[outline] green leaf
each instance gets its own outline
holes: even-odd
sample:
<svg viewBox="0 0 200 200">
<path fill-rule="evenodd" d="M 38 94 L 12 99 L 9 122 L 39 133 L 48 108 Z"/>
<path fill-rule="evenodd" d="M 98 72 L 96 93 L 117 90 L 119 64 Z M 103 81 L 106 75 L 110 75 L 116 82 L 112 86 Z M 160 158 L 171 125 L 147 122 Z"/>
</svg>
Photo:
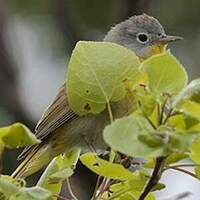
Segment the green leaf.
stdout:
<svg viewBox="0 0 200 200">
<path fill-rule="evenodd" d="M 163 138 L 161 138 L 158 134 L 157 136 L 155 131 L 155 134 L 148 134 L 150 135 L 146 134 L 142 134 L 138 136 L 138 139 L 149 147 L 154 148 L 161 147 L 159 146 L 163 145 Z"/>
<path fill-rule="evenodd" d="M 9 196 L 14 195 L 18 193 L 19 191 L 19 187 L 16 183 L 16 180 L 10 177 L 5 175 L 1 175 L 0 178 L 0 191 L 7 197 L 11 197 Z"/>
<path fill-rule="evenodd" d="M 60 158 L 61 156 L 58 157 L 52 160 L 50 164 L 47 167 L 40 178 L 37 184 L 37 186 L 40 186 L 44 188 L 49 190 L 50 191 L 54 194 L 58 194 L 61 190 L 62 184 L 62 182 L 50 183 L 49 180 L 49 176 L 52 174 L 57 172 L 58 170 L 59 172 L 58 159 L 62 159 Z"/>
<path fill-rule="evenodd" d="M 168 93 L 172 95 L 176 94 L 187 84 L 187 80 L 188 80 L 186 71 L 176 58 L 168 51 L 167 51 L 162 54 L 157 55 L 153 56 L 142 63 L 141 67 L 148 75 L 149 84 L 149 88 L 155 95 L 159 96 L 164 93 Z"/>
<path fill-rule="evenodd" d="M 197 164 L 200 164 L 200 138 L 196 138 L 193 142 L 191 146 L 190 147 L 190 151 L 189 155 L 192 160 Z"/>
<path fill-rule="evenodd" d="M 143 191 L 146 184 L 149 178 L 149 175 L 144 173 L 138 172 L 133 173 L 134 177 L 132 179 L 117 183 L 113 184 L 109 187 L 109 191 L 105 192 L 103 195 L 103 199 L 107 199 L 125 200 L 138 200 L 139 196 L 140 196 L 142 191 Z M 146 200 L 155 200 L 155 195 L 154 197 L 153 193 L 149 193 L 145 199 Z M 162 189 L 160 188 L 164 186 L 162 184 L 162 186 L 158 184 L 158 189 Z"/>
<path fill-rule="evenodd" d="M 0 193 L 0 200 L 7 200 L 6 196 L 1 192 Z M 10 200 L 12 200 L 11 198 Z"/>
<path fill-rule="evenodd" d="M 66 179 L 72 175 L 79 157 L 80 153 L 80 149 L 78 148 L 57 157 L 50 163 L 40 178 L 40 179 L 37 184 L 37 186 L 40 186 L 47 189 L 53 193 L 54 194 L 59 194 L 62 185 L 62 181 Z"/>
<path fill-rule="evenodd" d="M 143 189 L 148 179 L 148 176 L 145 174 L 138 172 L 133 173 L 133 175 L 134 175 L 131 180 L 126 180 L 128 181 L 118 183 L 111 185 L 110 189 L 111 189 L 112 192 L 119 192 L 121 190 L 125 190 L 129 189 L 129 191 L 136 191 L 141 192 Z"/>
<path fill-rule="evenodd" d="M 65 180 L 73 174 L 73 170 L 70 168 L 66 168 L 64 169 L 59 171 L 53 174 L 49 177 L 49 183 L 52 184 L 59 183 L 61 181 Z"/>
<path fill-rule="evenodd" d="M 145 116 L 150 116 L 153 112 L 155 108 L 157 102 L 156 101 L 156 100 L 152 94 L 143 87 L 138 87 L 140 88 L 135 89 L 135 91 L 133 91 L 134 99 L 138 108 L 139 109 L 135 111 L 138 113 L 139 113 L 139 110 L 141 114 Z"/>
<path fill-rule="evenodd" d="M 189 148 L 192 143 L 192 142 L 194 139 L 195 135 L 191 134 L 184 133 L 172 132 L 171 131 L 170 140 L 169 138 L 170 142 L 168 145 L 169 152 L 172 153 L 176 152 L 177 153 L 184 153 L 189 151 Z"/>
<path fill-rule="evenodd" d="M 158 183 L 153 187 L 152 191 L 158 191 L 166 188 L 166 185 L 162 183 Z"/>
<path fill-rule="evenodd" d="M 124 81 L 130 80 L 134 79 L 138 72 L 139 62 L 138 58 L 132 51 L 125 48 L 119 45 L 113 43 L 103 42 L 86 42 L 82 41 L 78 42 L 72 54 L 69 64 L 68 68 L 67 81 L 67 88 L 69 104 L 75 113 L 82 115 L 89 113 L 98 113 L 104 110 L 106 103 L 118 101 L 124 97 L 126 93 L 126 90 L 124 85 Z"/>
<path fill-rule="evenodd" d="M 92 171 L 97 174 L 108 178 L 120 180 L 128 180 L 134 178 L 134 175 L 122 166 L 122 165 L 109 162 L 98 157 L 96 154 L 92 153 L 84 153 L 80 158 L 81 162 Z"/>
<path fill-rule="evenodd" d="M 189 157 L 190 156 L 186 153 L 179 151 L 181 152 L 176 152 L 170 153 L 167 157 L 165 161 L 165 164 L 168 165 L 175 163 Z M 156 159 L 154 158 L 150 158 L 143 166 L 146 168 L 151 168 L 151 169 L 155 167 L 155 165 Z"/>
<path fill-rule="evenodd" d="M 155 143 L 148 144 L 148 142 L 151 142 L 149 138 L 151 136 L 150 134 L 154 132 L 154 130 L 146 119 L 142 117 L 138 117 L 128 116 L 130 117 L 126 117 L 119 119 L 115 120 L 112 124 L 106 127 L 103 132 L 104 139 L 107 144 L 113 149 L 120 152 L 133 157 L 139 157 L 158 156 L 162 154 L 162 149 L 161 145 L 152 145 Z M 146 140 L 144 140 L 146 135 L 147 136 Z"/>
<path fill-rule="evenodd" d="M 195 173 L 199 180 L 200 178 L 200 166 L 196 166 L 195 169 Z"/>
<path fill-rule="evenodd" d="M 186 133 L 200 133 L 200 121 L 193 117 L 188 115 L 182 114 L 177 115 L 173 116 L 168 119 L 168 124 L 173 127 L 176 131 Z"/>
<path fill-rule="evenodd" d="M 35 186 L 37 187 L 23 188 L 21 188 L 19 192 L 16 196 L 15 199 L 18 200 L 52 200 L 52 193 L 49 191 L 43 188 L 39 187 Z"/>
<path fill-rule="evenodd" d="M 179 152 L 175 152 L 171 154 L 170 154 L 165 161 L 165 164 L 168 165 L 175 163 L 184 159 L 188 157 L 188 154 L 186 153 Z"/>
<path fill-rule="evenodd" d="M 198 120 L 200 120 L 200 103 L 193 102 L 188 100 L 188 101 L 183 102 L 181 106 L 181 109 L 180 110 L 185 113 L 185 114 L 197 119 Z"/>
<path fill-rule="evenodd" d="M 154 98 L 150 95 L 145 95 L 145 97 L 144 95 L 142 99 L 141 97 L 140 103 L 141 101 L 141 106 L 142 112 L 144 116 L 150 116 L 153 112 L 155 108 L 156 104 L 155 98 Z"/>
<path fill-rule="evenodd" d="M 5 147 L 12 148 L 17 148 L 26 146 L 36 144 L 40 142 L 36 137 L 27 127 L 20 123 L 16 123 L 10 126 L 0 128 L 0 141 L 1 141 L 7 146 Z"/>
</svg>

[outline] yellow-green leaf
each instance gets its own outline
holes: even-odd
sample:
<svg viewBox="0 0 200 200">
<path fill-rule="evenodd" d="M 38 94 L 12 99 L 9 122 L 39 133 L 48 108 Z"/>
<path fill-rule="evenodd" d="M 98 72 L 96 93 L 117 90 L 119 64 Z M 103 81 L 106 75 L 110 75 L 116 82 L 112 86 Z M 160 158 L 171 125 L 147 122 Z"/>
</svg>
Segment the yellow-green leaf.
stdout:
<svg viewBox="0 0 200 200">
<path fill-rule="evenodd" d="M 24 125 L 20 123 L 15 123 L 9 126 L 0 128 L 0 140 L 4 143 L 6 147 L 11 148 L 15 148 L 22 147 L 39 143 L 40 142 L 32 132 Z"/>
<path fill-rule="evenodd" d="M 7 197 L 9 197 L 18 193 L 20 188 L 18 186 L 16 183 L 16 181 L 12 178 L 8 176 L 4 175 L 1 175 L 0 178 L 0 191 Z"/>
<path fill-rule="evenodd" d="M 142 117 L 138 117 L 130 116 L 129 117 L 125 117 L 120 119 L 115 120 L 112 124 L 106 127 L 103 132 L 104 139 L 107 144 L 113 149 L 127 155 L 134 157 L 139 157 L 158 156 L 162 154 L 162 145 L 157 143 L 158 142 L 155 137 L 151 137 L 151 133 L 155 132 L 154 131 L 154 130 L 146 119 Z M 152 138 L 152 143 L 150 139 L 150 138 Z"/>
<path fill-rule="evenodd" d="M 52 193 L 49 191 L 43 188 L 37 186 L 35 187 L 25 188 L 21 188 L 18 194 L 15 196 L 15 200 L 52 200 Z"/>
<path fill-rule="evenodd" d="M 199 180 L 200 178 L 200 166 L 196 166 L 195 169 L 195 173 Z"/>
<path fill-rule="evenodd" d="M 199 120 L 200 120 L 200 103 L 198 103 L 188 100 L 189 101 L 184 101 L 181 106 L 181 109 L 179 109 L 185 113 L 185 114 L 195 118 Z"/>
<path fill-rule="evenodd" d="M 188 115 L 182 114 L 177 115 L 173 116 L 168 119 L 168 124 L 171 126 L 177 131 L 185 133 L 187 132 L 188 133 L 200 133 L 200 121 L 193 117 Z"/>
<path fill-rule="evenodd" d="M 188 77 L 187 79 L 187 74 L 184 68 L 176 58 L 168 51 L 164 52 L 164 53 L 153 56 L 142 63 L 141 68 L 142 69 L 147 72 L 149 84 L 149 88 L 155 95 L 159 96 L 163 93 L 168 93 L 172 95 L 177 94 L 187 83 Z"/>
<path fill-rule="evenodd" d="M 92 171 L 97 174 L 105 177 L 120 180 L 128 180 L 134 178 L 133 174 L 123 167 L 122 165 L 109 162 L 98 157 L 96 154 L 92 153 L 84 153 L 80 158 L 81 162 Z"/>
<path fill-rule="evenodd" d="M 55 158 L 48 166 L 40 178 L 37 184 L 37 186 L 39 186 L 49 190 L 50 191 L 54 194 L 59 194 L 62 185 L 62 181 L 66 179 L 73 174 L 73 170 L 74 170 L 80 154 L 80 149 L 78 148 L 68 152 L 67 152 L 63 155 L 61 155 Z"/>
<path fill-rule="evenodd" d="M 175 152 L 171 154 L 166 158 L 165 164 L 167 165 L 172 164 L 184 159 L 189 157 L 187 153 L 177 152 Z"/>
<path fill-rule="evenodd" d="M 200 138 L 196 138 L 193 142 L 191 146 L 190 147 L 190 154 L 189 154 L 191 159 L 197 164 L 200 164 Z"/>
<path fill-rule="evenodd" d="M 106 103 L 116 101 L 118 101 L 124 97 L 126 93 L 126 90 L 123 82 L 129 80 L 134 79 L 137 73 L 138 73 L 139 61 L 138 57 L 135 55 L 133 51 L 129 50 L 122 46 L 113 43 L 103 42 L 87 42 L 82 41 L 78 42 L 72 54 L 69 64 L 68 68 L 67 81 L 67 89 L 69 101 L 70 106 L 76 114 L 83 115 L 89 113 L 98 113 L 104 110 Z"/>
</svg>

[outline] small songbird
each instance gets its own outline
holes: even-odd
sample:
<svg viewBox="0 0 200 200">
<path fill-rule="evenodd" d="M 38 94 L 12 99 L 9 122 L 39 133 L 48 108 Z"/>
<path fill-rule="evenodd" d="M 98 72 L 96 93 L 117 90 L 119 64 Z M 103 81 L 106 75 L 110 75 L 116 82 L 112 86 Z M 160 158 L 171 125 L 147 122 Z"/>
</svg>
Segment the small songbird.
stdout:
<svg viewBox="0 0 200 200">
<path fill-rule="evenodd" d="M 106 147 L 102 137 L 102 132 L 104 128 L 109 122 L 107 110 L 105 110 L 99 114 L 89 114 L 85 116 L 79 116 L 72 111 L 69 106 L 68 101 L 65 84 L 60 89 L 58 93 L 39 121 L 35 130 L 35 134 L 42 143 L 25 148 L 19 158 L 24 159 L 12 175 L 14 177 L 22 177 L 24 178 L 36 172 L 46 165 L 55 157 L 67 151 L 69 151 L 76 147 L 86 148 L 91 145 L 96 149 L 105 149 Z M 141 61 L 150 57 L 153 55 L 161 53 L 165 50 L 166 46 L 169 42 L 175 41 L 180 39 L 182 37 L 166 35 L 163 27 L 158 20 L 151 16 L 144 14 L 136 16 L 133 16 L 111 28 L 105 37 L 105 41 L 116 43 L 128 48 L 135 52 Z M 131 98 L 127 95 L 124 99 L 111 105 L 114 118 L 119 118 L 130 114 L 133 110 L 134 105 L 131 104 Z"/>
</svg>

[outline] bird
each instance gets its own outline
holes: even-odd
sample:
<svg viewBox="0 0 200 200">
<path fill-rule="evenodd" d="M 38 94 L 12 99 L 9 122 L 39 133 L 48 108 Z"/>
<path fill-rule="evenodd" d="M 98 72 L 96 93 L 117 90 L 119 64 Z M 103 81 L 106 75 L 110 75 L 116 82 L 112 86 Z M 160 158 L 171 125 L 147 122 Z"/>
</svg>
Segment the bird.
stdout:
<svg viewBox="0 0 200 200">
<path fill-rule="evenodd" d="M 65 152 L 70 151 L 78 147 L 85 149 L 92 147 L 96 149 L 106 149 L 107 146 L 103 140 L 102 133 L 105 126 L 109 124 L 109 118 L 107 109 L 98 114 L 88 114 L 84 116 L 80 116 L 73 112 L 69 105 L 66 88 L 66 83 L 59 90 L 52 102 L 47 108 L 41 118 L 38 122 L 35 129 L 35 134 L 38 139 L 41 140 L 41 143 L 25 148 L 18 158 L 23 160 L 11 176 L 14 178 L 25 178 L 35 173 L 51 162 L 52 159 Z M 111 28 L 105 36 L 104 41 L 119 44 L 133 51 L 139 58 L 142 61 L 154 55 L 164 52 L 168 43 L 172 42 L 183 38 L 176 36 L 167 35 L 163 27 L 157 19 L 146 14 L 142 14 L 133 16 L 117 24 Z M 120 101 L 111 104 L 114 119 L 115 119 L 129 115 L 134 110 L 134 102 L 131 96 L 126 94 L 126 97 Z"/>
</svg>

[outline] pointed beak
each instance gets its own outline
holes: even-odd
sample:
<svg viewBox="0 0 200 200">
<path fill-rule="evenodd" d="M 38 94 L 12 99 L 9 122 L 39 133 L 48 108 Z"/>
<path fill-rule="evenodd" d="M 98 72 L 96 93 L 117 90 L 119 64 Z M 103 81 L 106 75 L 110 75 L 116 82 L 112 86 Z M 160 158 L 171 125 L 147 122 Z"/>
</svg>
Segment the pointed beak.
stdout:
<svg viewBox="0 0 200 200">
<path fill-rule="evenodd" d="M 177 41 L 177 40 L 181 40 L 184 38 L 179 36 L 164 35 L 161 37 L 160 36 L 159 42 L 163 43 L 164 44 L 168 44 L 166 43 Z"/>
</svg>

